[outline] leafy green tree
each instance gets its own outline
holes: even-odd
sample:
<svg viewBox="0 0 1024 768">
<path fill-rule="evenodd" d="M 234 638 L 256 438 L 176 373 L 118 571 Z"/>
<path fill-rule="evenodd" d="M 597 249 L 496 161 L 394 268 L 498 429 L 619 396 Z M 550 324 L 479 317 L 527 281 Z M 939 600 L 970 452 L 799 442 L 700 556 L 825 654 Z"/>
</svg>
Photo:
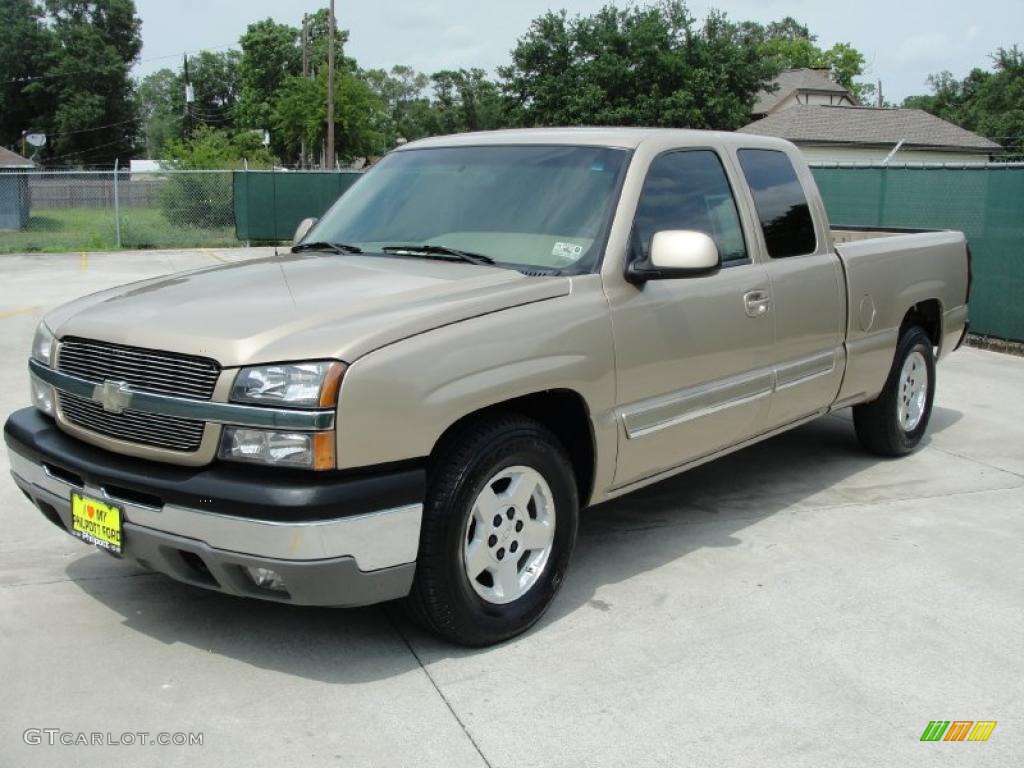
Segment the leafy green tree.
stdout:
<svg viewBox="0 0 1024 768">
<path fill-rule="evenodd" d="M 129 71 L 141 48 L 141 23 L 132 0 L 45 0 L 50 22 L 60 52 L 46 72 L 46 87 L 55 105 L 52 121 L 52 141 L 48 145 L 49 156 L 66 164 L 109 164 L 116 158 L 127 160 L 133 152 L 138 125 Z"/>
<path fill-rule="evenodd" d="M 242 54 L 234 49 L 221 52 L 204 51 L 188 59 L 189 77 L 193 87 L 194 100 L 189 109 L 195 121 L 222 127 L 233 127 L 234 115 L 241 89 L 240 65 Z M 182 82 L 182 95 L 185 89 Z"/>
<path fill-rule="evenodd" d="M 365 81 L 354 72 L 343 70 L 336 73 L 335 90 L 335 150 L 342 163 L 348 162 L 357 157 L 366 157 L 381 154 L 385 149 L 384 125 L 386 120 L 386 112 L 382 102 Z M 327 106 L 327 73 L 322 71 L 314 78 L 293 77 L 288 79 L 279 93 L 272 119 L 275 134 L 284 147 L 285 155 L 297 159 L 302 140 L 318 155 L 326 132 Z"/>
<path fill-rule="evenodd" d="M 382 69 L 371 69 L 363 73 L 364 80 L 382 104 L 386 113 L 382 125 L 386 146 L 393 147 L 400 138 L 409 141 L 438 133 L 437 122 L 429 99 L 426 95 L 426 89 L 430 82 L 428 76 L 404 65 L 396 65 L 388 72 Z"/>
<path fill-rule="evenodd" d="M 777 73 L 777 65 L 761 53 L 760 39 L 750 25 L 735 25 L 715 11 L 699 26 L 681 0 L 666 0 L 656 5 L 620 9 L 610 4 L 592 15 L 569 18 L 566 13 L 548 13 L 535 20 L 512 52 L 512 64 L 500 70 L 503 91 L 508 101 L 508 118 L 522 125 L 597 124 L 733 129 L 747 123 L 755 94 Z"/>
<path fill-rule="evenodd" d="M 142 128 L 141 135 L 142 144 L 140 148 L 148 158 L 159 158 L 169 140 L 182 138 L 182 121 L 184 105 L 183 84 L 181 74 L 166 67 L 146 76 L 140 81 L 135 90 L 136 107 Z"/>
<path fill-rule="evenodd" d="M 310 15 L 309 22 L 309 57 L 311 73 L 315 75 L 322 70 L 326 71 L 329 55 L 329 12 L 327 8 L 323 8 Z M 356 70 L 356 60 L 345 57 L 344 46 L 349 42 L 349 30 L 338 29 L 336 17 L 335 22 L 335 63 L 338 70 Z"/>
<path fill-rule="evenodd" d="M 279 24 L 268 18 L 250 25 L 240 40 L 242 50 L 239 66 L 240 93 L 236 113 L 240 127 L 264 129 L 272 125 L 272 118 L 279 93 L 289 78 L 301 75 L 302 54 L 299 45 L 300 33 L 298 29 L 284 24 Z"/>
<path fill-rule="evenodd" d="M 47 70 L 51 57 L 55 55 L 55 41 L 51 31 L 44 23 L 44 11 L 34 0 L 0 0 L 0 76 L 0 145 L 17 146 L 19 152 L 22 133 L 27 130 L 49 130 L 53 105 L 41 76 Z"/>
<path fill-rule="evenodd" d="M 273 166 L 274 158 L 267 148 L 263 146 L 261 133 L 257 131 L 245 131 L 232 135 L 223 130 L 207 126 L 198 126 L 189 140 L 172 139 L 165 145 L 163 159 L 173 168 L 186 170 L 199 169 L 241 169 L 247 164 L 249 168 L 267 168 Z"/>
<path fill-rule="evenodd" d="M 932 91 L 930 95 L 912 96 L 905 100 L 904 106 L 923 109 L 939 117 L 985 136 L 1001 144 L 1008 152 L 1006 159 L 1024 159 L 1024 53 L 1017 45 L 1007 49 L 1001 48 L 992 56 L 993 70 L 974 69 L 962 80 L 958 80 L 948 71 L 931 75 L 927 80 Z"/>
<path fill-rule="evenodd" d="M 499 86 L 487 78 L 483 69 L 444 70 L 433 74 L 430 79 L 433 84 L 434 96 L 433 110 L 435 114 L 435 123 L 439 133 L 454 133 L 494 129 L 502 127 L 504 120 L 504 108 Z"/>
</svg>

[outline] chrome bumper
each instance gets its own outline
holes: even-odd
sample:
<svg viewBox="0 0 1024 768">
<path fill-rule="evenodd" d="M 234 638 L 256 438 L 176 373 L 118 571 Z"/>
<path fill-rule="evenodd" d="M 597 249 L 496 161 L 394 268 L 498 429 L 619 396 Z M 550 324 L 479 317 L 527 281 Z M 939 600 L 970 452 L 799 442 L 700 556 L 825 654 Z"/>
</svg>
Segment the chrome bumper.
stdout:
<svg viewBox="0 0 1024 768">
<path fill-rule="evenodd" d="M 361 605 L 405 596 L 411 586 L 419 540 L 422 503 L 334 519 L 296 522 L 279 522 L 238 517 L 169 504 L 156 507 L 113 495 L 104 488 L 90 483 L 74 484 L 40 463 L 9 450 L 12 478 L 49 520 L 69 531 L 71 491 L 110 501 L 123 509 L 124 556 L 181 581 L 229 593 L 300 604 L 331 605 Z M 286 592 L 258 587 L 245 571 L 255 567 L 269 568 L 282 575 Z"/>
</svg>

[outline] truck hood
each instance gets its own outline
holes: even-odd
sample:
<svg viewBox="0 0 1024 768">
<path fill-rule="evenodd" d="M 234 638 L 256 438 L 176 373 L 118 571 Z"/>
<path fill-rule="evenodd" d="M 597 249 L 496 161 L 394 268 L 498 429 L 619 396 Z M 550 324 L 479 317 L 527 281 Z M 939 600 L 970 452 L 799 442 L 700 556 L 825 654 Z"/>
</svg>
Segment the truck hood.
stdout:
<svg viewBox="0 0 1024 768">
<path fill-rule="evenodd" d="M 528 277 L 512 270 L 416 257 L 388 257 L 313 253 L 284 255 L 160 277 L 87 296 L 51 312 L 45 321 L 58 338 L 73 336 L 129 345 L 212 357 L 226 367 L 290 360 L 335 358 L 351 362 L 371 351 L 404 338 L 484 314 L 569 294 L 572 282 L 566 277 Z"/>
</svg>

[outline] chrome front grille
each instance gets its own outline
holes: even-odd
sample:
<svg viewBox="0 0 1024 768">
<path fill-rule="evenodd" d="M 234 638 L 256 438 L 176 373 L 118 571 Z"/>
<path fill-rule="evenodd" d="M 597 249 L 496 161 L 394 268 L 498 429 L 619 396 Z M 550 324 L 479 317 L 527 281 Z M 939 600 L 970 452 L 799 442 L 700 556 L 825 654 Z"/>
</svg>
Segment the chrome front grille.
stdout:
<svg viewBox="0 0 1024 768">
<path fill-rule="evenodd" d="M 66 420 L 75 425 L 109 437 L 154 447 L 186 452 L 194 452 L 200 447 L 205 422 L 127 410 L 119 414 L 107 413 L 98 403 L 67 393 L 60 393 L 59 398 L 61 411 Z"/>
<path fill-rule="evenodd" d="M 58 370 L 98 384 L 108 380 L 125 382 L 132 390 L 195 399 L 210 400 L 221 370 L 215 361 L 206 358 L 74 338 L 61 341 L 58 353 Z M 118 414 L 105 411 L 101 405 L 87 398 L 63 392 L 58 395 L 61 414 L 68 423 L 109 437 L 152 447 L 185 452 L 197 451 L 201 442 L 205 424 L 201 421 L 128 410 Z"/>
<path fill-rule="evenodd" d="M 221 369 L 216 362 L 206 358 L 78 339 L 67 339 L 60 344 L 58 370 L 99 383 L 109 379 L 126 382 L 132 389 L 162 394 L 208 400 L 212 395 Z"/>
</svg>

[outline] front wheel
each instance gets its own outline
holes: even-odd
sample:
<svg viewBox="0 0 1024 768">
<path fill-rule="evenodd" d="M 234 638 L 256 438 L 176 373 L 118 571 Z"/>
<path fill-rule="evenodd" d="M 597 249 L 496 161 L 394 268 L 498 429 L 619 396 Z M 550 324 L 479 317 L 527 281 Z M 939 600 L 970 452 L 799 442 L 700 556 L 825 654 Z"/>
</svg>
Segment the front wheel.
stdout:
<svg viewBox="0 0 1024 768">
<path fill-rule="evenodd" d="M 463 426 L 447 439 L 431 462 L 427 502 L 424 509 L 415 582 L 407 602 L 414 618 L 429 630 L 450 641 L 469 646 L 481 646 L 499 642 L 523 632 L 541 617 L 562 583 L 575 544 L 578 521 L 578 497 L 572 466 L 556 436 L 534 419 L 511 414 L 480 419 Z"/>
<path fill-rule="evenodd" d="M 856 433 L 862 445 L 870 451 L 882 456 L 895 457 L 908 454 L 917 446 L 926 431 L 933 404 L 935 385 L 935 365 L 932 341 L 920 326 L 911 326 L 904 330 L 900 338 L 893 364 L 883 391 L 875 401 L 855 406 L 852 411 Z"/>
</svg>

